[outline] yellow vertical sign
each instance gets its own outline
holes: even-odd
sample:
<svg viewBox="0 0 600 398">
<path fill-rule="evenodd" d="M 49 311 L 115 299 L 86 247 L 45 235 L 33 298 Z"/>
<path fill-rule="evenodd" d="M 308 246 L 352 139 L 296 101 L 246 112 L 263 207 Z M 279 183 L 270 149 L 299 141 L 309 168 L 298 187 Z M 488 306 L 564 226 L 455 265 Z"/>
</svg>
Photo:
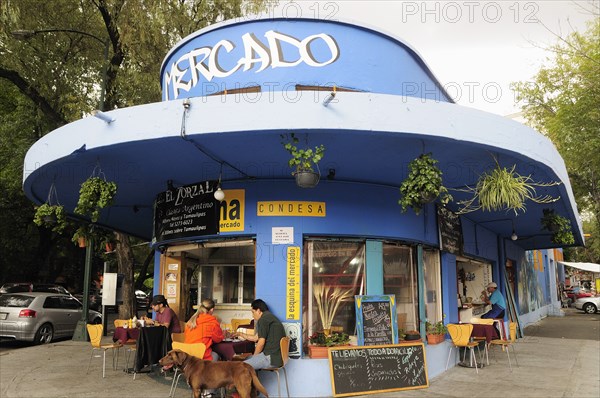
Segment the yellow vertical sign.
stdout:
<svg viewBox="0 0 600 398">
<path fill-rule="evenodd" d="M 300 247 L 294 246 L 287 247 L 287 268 L 286 275 L 287 279 L 286 288 L 286 320 L 300 320 L 300 272 L 301 268 L 300 263 Z"/>
<path fill-rule="evenodd" d="M 245 207 L 245 190 L 241 189 L 239 190 L 224 190 L 225 198 L 220 207 L 220 232 L 225 232 L 244 231 Z"/>
</svg>

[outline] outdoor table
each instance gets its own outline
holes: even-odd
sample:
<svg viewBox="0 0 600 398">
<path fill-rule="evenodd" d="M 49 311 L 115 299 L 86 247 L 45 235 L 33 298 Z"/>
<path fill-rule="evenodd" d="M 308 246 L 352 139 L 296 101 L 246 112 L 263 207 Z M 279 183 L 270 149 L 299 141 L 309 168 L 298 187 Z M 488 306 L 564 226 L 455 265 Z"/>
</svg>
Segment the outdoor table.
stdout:
<svg viewBox="0 0 600 398">
<path fill-rule="evenodd" d="M 138 340 L 140 333 L 140 328 L 129 328 L 117 327 L 113 335 L 113 342 L 121 342 L 121 344 L 125 344 L 129 340 Z"/>
<path fill-rule="evenodd" d="M 172 349 L 172 341 L 167 327 L 163 326 L 148 326 L 146 327 L 140 328 L 140 333 L 137 341 L 136 358 L 134 369 L 135 373 L 140 373 L 141 369 L 149 365 L 154 365 Z"/>
<path fill-rule="evenodd" d="M 211 347 L 213 351 L 220 355 L 223 360 L 229 361 L 233 360 L 236 354 L 253 353 L 255 347 L 255 343 L 247 340 L 233 340 L 231 341 L 223 341 L 219 343 L 214 343 Z"/>
</svg>

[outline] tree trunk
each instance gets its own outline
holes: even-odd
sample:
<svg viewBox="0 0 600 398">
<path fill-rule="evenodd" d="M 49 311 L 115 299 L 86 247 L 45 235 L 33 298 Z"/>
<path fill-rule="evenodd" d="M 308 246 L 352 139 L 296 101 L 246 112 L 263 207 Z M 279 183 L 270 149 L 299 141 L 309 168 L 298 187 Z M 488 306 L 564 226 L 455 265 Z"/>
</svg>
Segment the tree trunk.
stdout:
<svg viewBox="0 0 600 398">
<path fill-rule="evenodd" d="M 124 275 L 122 291 L 123 304 L 119 306 L 119 319 L 129 319 L 137 314 L 136 305 L 136 301 L 133 287 L 134 265 L 134 258 L 128 235 L 119 232 L 115 232 L 116 240 L 117 242 L 115 251 L 118 265 L 118 272 Z"/>
</svg>

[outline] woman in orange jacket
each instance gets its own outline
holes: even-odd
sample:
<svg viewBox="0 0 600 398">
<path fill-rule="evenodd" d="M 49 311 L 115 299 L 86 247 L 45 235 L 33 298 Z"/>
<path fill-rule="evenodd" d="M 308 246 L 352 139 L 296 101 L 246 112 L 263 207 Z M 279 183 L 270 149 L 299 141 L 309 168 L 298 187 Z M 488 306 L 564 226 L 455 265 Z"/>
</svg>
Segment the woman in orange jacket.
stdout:
<svg viewBox="0 0 600 398">
<path fill-rule="evenodd" d="M 211 348 L 212 344 L 221 342 L 225 337 L 218 321 L 213 315 L 215 304 L 213 299 L 203 299 L 195 314 L 187 321 L 185 331 L 185 343 L 205 343 L 206 349 L 203 359 L 216 361 L 219 359 L 219 355 L 213 352 Z"/>
</svg>

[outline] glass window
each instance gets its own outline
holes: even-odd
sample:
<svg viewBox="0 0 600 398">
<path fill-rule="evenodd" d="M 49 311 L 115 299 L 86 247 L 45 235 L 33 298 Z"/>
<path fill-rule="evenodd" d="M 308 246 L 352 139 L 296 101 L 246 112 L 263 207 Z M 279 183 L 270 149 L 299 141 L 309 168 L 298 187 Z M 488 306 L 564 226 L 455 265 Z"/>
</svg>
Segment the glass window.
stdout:
<svg viewBox="0 0 600 398">
<path fill-rule="evenodd" d="M 211 297 L 217 303 L 234 304 L 251 303 L 254 298 L 255 278 L 255 269 L 254 265 L 208 265 L 200 267 L 199 282 L 201 289 L 200 298 Z"/>
<path fill-rule="evenodd" d="M 396 302 L 398 323 L 398 328 L 405 331 L 412 330 L 418 330 L 418 307 L 416 273 L 415 266 L 411 247 L 387 243 L 383 243 L 384 294 L 394 294 L 396 298 Z"/>
<path fill-rule="evenodd" d="M 83 306 L 76 299 L 69 297 L 63 297 L 61 298 L 62 302 L 62 308 L 69 309 L 79 309 Z"/>
<path fill-rule="evenodd" d="M 307 340 L 307 336 L 329 327 L 333 331 L 344 332 L 351 335 L 355 334 L 356 320 L 354 305 L 354 295 L 364 294 L 365 284 L 364 272 L 365 264 L 365 251 L 363 242 L 319 241 L 309 241 L 304 247 L 304 266 L 303 303 L 305 310 L 305 341 Z"/>
<path fill-rule="evenodd" d="M 437 322 L 443 320 L 441 296 L 440 256 L 439 251 L 435 250 L 424 250 L 423 253 L 424 280 L 425 298 L 425 309 L 426 319 L 431 322 Z"/>
<path fill-rule="evenodd" d="M 0 307 L 21 307 L 26 308 L 31 304 L 35 297 L 26 296 L 22 295 L 2 294 L 0 297 Z"/>
<path fill-rule="evenodd" d="M 54 296 L 49 296 L 51 297 L 47 297 L 44 303 L 43 308 L 55 309 L 62 308 L 60 297 Z"/>
</svg>

